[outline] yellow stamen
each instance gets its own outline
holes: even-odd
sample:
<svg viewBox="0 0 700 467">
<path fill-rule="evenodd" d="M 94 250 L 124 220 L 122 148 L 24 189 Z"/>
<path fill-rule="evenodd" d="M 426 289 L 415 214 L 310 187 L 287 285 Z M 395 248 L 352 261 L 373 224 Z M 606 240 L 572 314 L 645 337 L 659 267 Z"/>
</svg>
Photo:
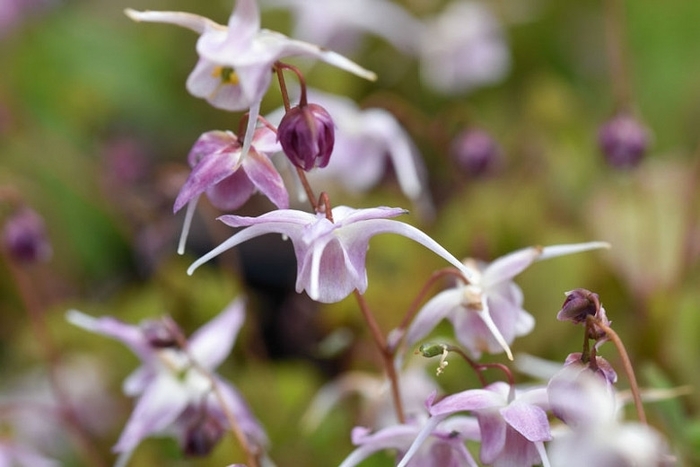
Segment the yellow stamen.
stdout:
<svg viewBox="0 0 700 467">
<path fill-rule="evenodd" d="M 233 68 L 229 67 L 220 66 L 216 66 L 212 71 L 212 77 L 220 79 L 222 84 L 238 85 L 239 81 L 238 77 Z"/>
</svg>

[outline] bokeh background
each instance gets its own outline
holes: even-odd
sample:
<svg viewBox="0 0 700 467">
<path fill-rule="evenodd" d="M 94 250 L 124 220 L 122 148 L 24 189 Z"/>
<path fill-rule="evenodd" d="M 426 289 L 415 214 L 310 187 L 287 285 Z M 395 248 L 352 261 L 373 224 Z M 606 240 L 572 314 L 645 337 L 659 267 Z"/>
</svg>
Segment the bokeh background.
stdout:
<svg viewBox="0 0 700 467">
<path fill-rule="evenodd" d="M 212 129 L 237 129 L 241 114 L 222 112 L 187 94 L 184 83 L 197 58 L 194 33 L 168 25 L 132 23 L 123 13 L 124 8 L 192 11 L 225 24 L 234 1 L 138 0 L 0 0 L 0 214 L 7 219 L 17 198 L 43 215 L 53 252 L 50 262 L 16 268 L 4 256 L 0 268 L 0 437 L 41 443 L 35 448 L 70 465 L 84 465 L 59 427 L 35 413 L 17 415 L 11 408 L 17 400 L 50 403 L 42 343 L 31 325 L 20 285 L 44 315 L 48 332 L 60 355 L 60 379 L 83 409 L 106 459 L 134 402 L 122 395 L 119 385 L 138 363 L 123 345 L 85 332 L 65 323 L 64 311 L 73 307 L 94 315 L 112 315 L 131 323 L 168 312 L 190 333 L 242 292 L 250 297 L 246 324 L 233 353 L 219 370 L 238 386 L 270 433 L 272 458 L 284 466 L 336 466 L 352 449 L 349 432 L 358 421 L 359 400 L 350 397 L 309 433 L 299 423 L 317 389 L 347 369 L 380 372 L 376 353 L 353 299 L 323 307 L 294 292 L 295 264 L 289 245 L 271 237 L 246 244 L 189 277 L 184 273 L 191 261 L 231 233 L 213 220 L 219 212 L 202 200 L 186 255 L 175 254 L 182 214 L 172 215 L 172 203 L 187 174 L 186 155 L 199 134 Z M 667 436 L 682 465 L 700 464 L 700 315 L 700 149 L 700 32 L 700 1 L 625 1 L 625 45 L 636 114 L 653 135 L 645 159 L 633 169 L 619 170 L 607 164 L 597 145 L 597 128 L 612 116 L 616 105 L 608 67 L 602 1 L 523 0 L 486 2 L 502 24 L 511 64 L 501 79 L 465 92 L 441 94 L 421 82 L 419 62 L 376 36 L 365 36 L 348 55 L 380 76 L 374 84 L 324 65 L 299 61 L 311 86 L 392 111 L 413 137 L 429 168 L 434 217 L 412 213 L 404 220 L 421 228 L 457 256 L 489 260 L 524 246 L 595 240 L 610 241 L 612 249 L 538 263 L 516 279 L 525 292 L 525 308 L 537 318 L 535 331 L 514 343 L 513 350 L 559 362 L 580 347 L 581 329 L 554 319 L 567 290 L 582 286 L 598 293 L 616 329 L 628 347 L 643 388 L 681 388 L 682 395 L 646 405 L 651 423 Z M 372 241 L 368 259 L 369 287 L 367 298 L 385 332 L 393 329 L 430 273 L 445 263 L 408 240 L 381 235 Z M 500 145 L 502 160 L 497 170 L 481 175 L 462 173 L 450 156 L 450 140 L 469 125 L 485 128 Z M 147 439 L 137 451 L 132 465 L 220 466 L 241 458 L 227 437 L 208 459 L 183 459 L 172 439 Z M 382 185 L 365 194 L 333 193 L 333 203 L 362 207 L 385 205 L 410 207 L 389 167 Z M 455 361 L 440 381 L 446 390 L 459 391 L 475 383 L 466 366 Z M 435 15 L 448 3 L 437 0 L 406 0 L 401 3 L 419 19 Z M 281 10 L 263 10 L 263 26 L 292 35 L 292 16 Z M 240 211 L 252 215 L 272 209 L 265 199 L 256 197 Z M 263 114 L 282 104 L 274 84 L 263 103 Z M 390 456 L 377 455 L 362 465 L 392 465 Z M 601 354 L 620 365 L 614 349 L 607 344 Z M 446 326 L 437 334 L 452 335 Z"/>
</svg>

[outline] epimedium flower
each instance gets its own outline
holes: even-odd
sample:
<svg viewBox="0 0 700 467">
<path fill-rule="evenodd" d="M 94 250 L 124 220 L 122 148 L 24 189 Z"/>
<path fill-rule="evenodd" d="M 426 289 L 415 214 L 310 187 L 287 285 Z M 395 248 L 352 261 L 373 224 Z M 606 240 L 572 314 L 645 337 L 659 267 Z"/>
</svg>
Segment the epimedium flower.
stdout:
<svg viewBox="0 0 700 467">
<path fill-rule="evenodd" d="M 467 283 L 458 283 L 453 287 L 441 292 L 426 303 L 416 316 L 406 332 L 406 344 L 411 346 L 430 333 L 443 318 L 452 322 L 457 340 L 468 349 L 477 358 L 482 352 L 497 353 L 504 351 L 512 361 L 512 354 L 509 346 L 516 337 L 529 333 L 534 326 L 534 318 L 522 308 L 523 302 L 523 291 L 511 280 L 534 262 L 555 257 L 589 250 L 610 247 L 606 242 L 591 242 L 586 243 L 524 248 L 499 258 L 488 265 L 471 260 L 465 261 Z"/>
<path fill-rule="evenodd" d="M 191 173 L 177 196 L 174 206 L 174 212 L 178 212 L 184 205 L 188 206 L 178 251 L 182 254 L 196 204 L 201 194 L 206 193 L 212 204 L 221 209 L 232 210 L 244 204 L 255 191 L 259 191 L 265 195 L 279 208 L 287 208 L 289 203 L 288 195 L 281 176 L 268 157 L 281 150 L 275 132 L 265 126 L 254 130 L 249 151 L 244 156 L 243 143 L 236 135 L 229 131 L 210 131 L 201 135 L 188 155 L 188 162 L 192 169 Z"/>
<path fill-rule="evenodd" d="M 427 435 L 424 443 L 412 453 L 410 461 L 404 465 L 411 467 L 434 466 L 447 467 L 462 467 L 467 466 L 478 467 L 476 463 L 464 444 L 466 440 L 479 440 L 479 428 L 476 420 L 471 417 L 454 417 L 444 422 L 440 428 L 432 431 Z M 372 433 L 370 429 L 363 427 L 354 428 L 351 435 L 353 444 L 358 446 L 340 465 L 340 467 L 354 467 L 371 455 L 377 452 L 391 449 L 396 451 L 400 459 L 412 445 L 421 430 L 420 424 L 410 422 L 384 428 Z"/>
<path fill-rule="evenodd" d="M 431 418 L 425 424 L 402 460 L 397 467 L 406 467 L 426 439 L 452 415 L 462 412 L 470 412 L 476 417 L 480 431 L 480 460 L 484 464 L 500 467 L 527 467 L 541 463 L 546 467 L 550 467 L 543 442 L 553 439 L 547 415 L 548 403 L 546 389 L 542 387 L 536 387 L 522 392 L 503 382 L 497 382 L 480 389 L 472 389 L 450 395 L 435 403 L 435 393 L 428 399 L 427 404 Z"/>
<path fill-rule="evenodd" d="M 308 100 L 323 106 L 333 118 L 335 125 L 335 140 L 332 156 L 327 166 L 322 170 L 310 172 L 307 176 L 314 186 L 320 186 L 326 189 L 339 185 L 351 193 L 363 193 L 375 187 L 383 178 L 388 160 L 394 170 L 399 187 L 406 197 L 420 209 L 429 213 L 432 209 L 427 183 L 427 171 L 417 148 L 407 132 L 392 113 L 385 109 L 374 107 L 362 109 L 349 98 L 313 90 L 308 91 Z M 266 117 L 272 123 L 279 122 L 283 116 L 283 108 L 273 112 Z"/>
<path fill-rule="evenodd" d="M 448 95 L 472 90 L 478 87 L 501 81 L 509 71 L 511 59 L 503 28 L 488 6 L 482 2 L 457 0 L 449 3 L 443 11 L 433 18 L 428 19 L 421 38 L 421 75 L 424 82 L 434 90 Z"/>
<path fill-rule="evenodd" d="M 667 443 L 659 433 L 648 425 L 620 420 L 620 400 L 606 377 L 577 365 L 568 364 L 548 384 L 549 401 L 552 409 L 567 425 L 555 435 L 547 450 L 554 466 L 564 465 L 574 467 L 598 466 L 603 467 L 629 466 L 650 467 L 675 464 L 669 455 Z"/>
<path fill-rule="evenodd" d="M 423 25 L 398 3 L 386 0 L 325 0 L 321 2 L 313 0 L 262 0 L 263 8 L 285 8 L 292 11 L 294 18 L 294 36 L 327 47 L 344 51 L 349 51 L 354 48 L 363 33 L 368 33 L 381 37 L 398 49 L 406 53 L 415 53 L 418 39 Z"/>
<path fill-rule="evenodd" d="M 271 82 L 273 63 L 285 57 L 302 55 L 315 58 L 370 80 L 376 79 L 376 75 L 341 55 L 313 44 L 292 39 L 280 33 L 261 28 L 259 7 L 256 0 L 238 0 L 226 26 L 220 25 L 210 19 L 197 15 L 183 12 L 126 10 L 126 14 L 135 21 L 170 23 L 192 30 L 200 35 L 196 48 L 200 59 L 187 79 L 187 90 L 195 96 L 206 99 L 213 106 L 224 110 L 239 111 L 248 109 L 250 113 L 244 146 L 247 150 L 249 138 L 258 116 L 260 103 Z"/>
<path fill-rule="evenodd" d="M 142 361 L 142 365 L 125 380 L 123 390 L 127 395 L 139 397 L 134 410 L 113 450 L 121 455 L 117 465 L 125 465 L 132 452 L 145 437 L 156 435 L 170 435 L 178 438 L 183 451 L 192 454 L 203 454 L 209 451 L 228 426 L 227 412 L 233 415 L 241 429 L 255 446 L 261 447 L 267 444 L 267 437 L 240 394 L 231 384 L 213 372 L 231 351 L 244 319 L 244 301 L 237 298 L 217 316 L 194 333 L 187 341 L 187 348 L 182 348 L 178 343 L 182 341 L 179 330 L 171 320 L 147 321 L 138 326 L 130 325 L 111 317 L 95 318 L 71 309 L 67 314 L 68 321 L 81 328 L 119 340 L 129 347 Z"/>
<path fill-rule="evenodd" d="M 355 209 L 344 206 L 337 206 L 331 210 L 331 221 L 325 213 L 311 213 L 295 210 L 278 210 L 255 217 L 245 217 L 233 215 L 220 216 L 219 220 L 232 227 L 248 227 L 235 234 L 191 265 L 187 272 L 191 275 L 196 268 L 225 251 L 247 240 L 269 233 L 278 233 L 292 240 L 297 262 L 296 291 L 300 293 L 305 290 L 312 299 L 324 303 L 339 302 L 356 289 L 363 294 L 368 287 L 365 259 L 370 238 L 381 233 L 392 233 L 404 236 L 419 243 L 445 259 L 456 267 L 463 268 L 462 264 L 434 240 L 414 226 L 390 219 L 407 212 L 400 208 L 379 207 L 364 209 Z"/>
</svg>

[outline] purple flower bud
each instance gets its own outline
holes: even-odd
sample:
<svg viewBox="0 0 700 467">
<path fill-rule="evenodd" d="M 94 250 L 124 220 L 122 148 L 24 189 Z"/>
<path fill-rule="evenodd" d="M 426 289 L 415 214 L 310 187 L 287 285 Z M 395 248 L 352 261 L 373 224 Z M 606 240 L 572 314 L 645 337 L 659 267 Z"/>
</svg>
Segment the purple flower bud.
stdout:
<svg viewBox="0 0 700 467">
<path fill-rule="evenodd" d="M 177 324 L 169 317 L 164 317 L 157 320 L 147 320 L 140 324 L 140 328 L 149 345 L 154 348 L 162 348 L 179 347 L 179 342 L 184 340 L 184 335 Z"/>
<path fill-rule="evenodd" d="M 4 226 L 3 235 L 3 246 L 12 258 L 18 262 L 27 263 L 42 262 L 46 261 L 51 257 L 52 251 L 51 245 L 48 241 L 43 220 L 35 211 L 27 207 L 23 207 L 18 210 L 7 219 Z"/>
<path fill-rule="evenodd" d="M 576 324 L 585 322 L 587 315 L 596 316 L 601 307 L 598 295 L 585 289 L 579 288 L 565 293 L 566 297 L 561 309 L 557 315 L 557 319 L 561 321 L 571 321 Z"/>
<path fill-rule="evenodd" d="M 590 360 L 586 362 L 583 361 L 581 352 L 570 353 L 565 360 L 564 366 L 573 365 L 579 365 L 592 371 L 595 375 L 599 377 L 608 385 L 612 385 L 616 383 L 618 378 L 617 374 L 613 367 L 604 357 L 596 356 L 594 360 Z"/>
<path fill-rule="evenodd" d="M 210 416 L 206 416 L 191 425 L 186 429 L 182 443 L 182 448 L 185 455 L 190 456 L 204 456 L 208 455 L 221 439 L 225 431 L 221 424 L 214 418 Z"/>
<path fill-rule="evenodd" d="M 613 167 L 623 169 L 635 167 L 641 161 L 648 147 L 649 137 L 647 130 L 642 124 L 629 114 L 625 113 L 620 113 L 602 125 L 599 130 L 598 137 L 598 142 L 608 164 Z"/>
<path fill-rule="evenodd" d="M 334 123 L 329 113 L 321 106 L 315 104 L 299 105 L 289 110 L 282 119 L 278 128 L 278 139 L 286 155 L 293 164 L 303 170 L 308 171 L 316 167 L 324 168 L 328 163 L 334 146 Z"/>
<path fill-rule="evenodd" d="M 501 152 L 499 146 L 487 131 L 477 128 L 471 128 L 462 132 L 454 139 L 451 149 L 451 156 L 461 171 L 469 176 L 477 177 L 485 175 L 493 171 L 500 162 L 501 156 Z"/>
</svg>

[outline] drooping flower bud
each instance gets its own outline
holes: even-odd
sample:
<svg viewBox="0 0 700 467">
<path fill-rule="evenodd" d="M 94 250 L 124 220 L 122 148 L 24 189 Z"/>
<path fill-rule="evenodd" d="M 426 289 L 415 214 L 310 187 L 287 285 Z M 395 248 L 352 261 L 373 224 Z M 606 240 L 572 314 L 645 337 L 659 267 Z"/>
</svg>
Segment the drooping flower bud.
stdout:
<svg viewBox="0 0 700 467">
<path fill-rule="evenodd" d="M 561 309 L 557 315 L 557 319 L 561 321 L 571 321 L 576 324 L 585 322 L 587 315 L 596 316 L 601 307 L 598 295 L 585 289 L 579 288 L 565 293 L 566 297 Z"/>
<path fill-rule="evenodd" d="M 565 360 L 564 366 L 573 365 L 579 365 L 592 371 L 595 375 L 599 377 L 608 385 L 612 385 L 616 383 L 618 378 L 617 374 L 612 365 L 604 358 L 599 356 L 595 356 L 595 359 L 591 359 L 586 362 L 583 361 L 581 352 L 570 353 Z"/>
<path fill-rule="evenodd" d="M 204 416 L 203 419 L 197 421 L 191 425 L 186 429 L 182 443 L 182 448 L 185 455 L 190 456 L 207 456 L 218 443 L 221 439 L 225 431 L 221 424 L 214 418 L 210 416 Z"/>
<path fill-rule="evenodd" d="M 23 263 L 31 263 L 48 261 L 52 254 L 52 249 L 46 234 L 44 222 L 41 216 L 32 209 L 24 206 L 12 214 L 5 222 L 2 239 L 4 248 L 14 260 Z"/>
<path fill-rule="evenodd" d="M 305 171 L 318 167 L 323 168 L 328 164 L 333 149 L 335 137 L 333 120 L 328 112 L 321 105 L 311 104 L 296 106 L 289 110 L 282 119 L 278 127 L 278 139 L 286 155 L 295 166 Z"/>
<path fill-rule="evenodd" d="M 501 151 L 497 143 L 486 130 L 478 128 L 469 128 L 458 135 L 454 140 L 451 147 L 451 156 L 458 167 L 464 174 L 473 177 L 477 177 L 485 175 L 491 172 L 497 167 L 500 162 L 501 156 Z"/>
<path fill-rule="evenodd" d="M 140 328 L 146 340 L 151 347 L 156 348 L 164 348 L 179 347 L 179 342 L 184 341 L 184 335 L 177 324 L 169 317 L 167 316 L 160 319 L 154 320 L 147 320 L 141 323 Z"/>
<path fill-rule="evenodd" d="M 598 144 L 608 164 L 614 168 L 625 169 L 637 166 L 646 152 L 649 141 L 648 131 L 639 121 L 629 114 L 625 113 L 619 113 L 600 127 L 598 135 Z"/>
</svg>

